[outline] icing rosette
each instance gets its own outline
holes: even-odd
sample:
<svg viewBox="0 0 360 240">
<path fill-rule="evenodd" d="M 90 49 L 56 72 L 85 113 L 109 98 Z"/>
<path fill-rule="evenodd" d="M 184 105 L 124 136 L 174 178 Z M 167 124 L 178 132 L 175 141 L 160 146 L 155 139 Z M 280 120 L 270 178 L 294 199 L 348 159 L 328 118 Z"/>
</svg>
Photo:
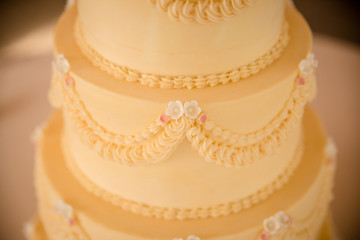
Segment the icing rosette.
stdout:
<svg viewBox="0 0 360 240">
<path fill-rule="evenodd" d="M 193 1 L 185 0 L 148 0 L 148 2 L 152 4 L 159 10 L 166 14 L 170 19 L 180 21 L 186 23 L 191 23 L 196 22 L 201 24 L 214 23 L 223 21 L 233 16 L 237 15 L 244 9 L 254 4 L 257 0 L 241 0 L 237 1 L 229 0 L 218 0 L 220 1 L 206 0 Z"/>
</svg>

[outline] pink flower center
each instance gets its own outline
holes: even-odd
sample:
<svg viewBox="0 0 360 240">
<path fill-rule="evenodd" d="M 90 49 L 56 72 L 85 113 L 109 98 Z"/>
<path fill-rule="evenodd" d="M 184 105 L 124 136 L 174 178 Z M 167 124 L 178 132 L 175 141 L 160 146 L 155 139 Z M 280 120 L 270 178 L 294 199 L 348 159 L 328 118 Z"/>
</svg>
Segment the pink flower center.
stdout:
<svg viewBox="0 0 360 240">
<path fill-rule="evenodd" d="M 260 235 L 260 239 L 263 240 L 269 240 L 270 239 L 270 235 L 266 232 L 262 232 Z"/>
<path fill-rule="evenodd" d="M 332 165 L 336 163 L 336 158 L 332 157 L 330 157 L 328 162 L 329 162 L 330 165 Z"/>
<path fill-rule="evenodd" d="M 199 118 L 200 123 L 202 124 L 206 122 L 208 118 L 206 114 L 202 114 Z"/>
<path fill-rule="evenodd" d="M 76 220 L 74 219 L 70 219 L 69 221 L 70 225 L 74 226 L 75 224 L 76 226 Z"/>
<path fill-rule="evenodd" d="M 68 86 L 72 86 L 73 85 L 73 81 L 71 77 L 67 77 L 65 80 L 65 84 Z"/>
<path fill-rule="evenodd" d="M 297 81 L 298 85 L 303 86 L 304 85 L 306 81 L 304 77 L 302 76 L 298 78 Z"/>
<path fill-rule="evenodd" d="M 161 114 L 160 117 L 160 121 L 163 123 L 167 123 L 169 121 L 169 117 L 165 114 Z"/>
</svg>

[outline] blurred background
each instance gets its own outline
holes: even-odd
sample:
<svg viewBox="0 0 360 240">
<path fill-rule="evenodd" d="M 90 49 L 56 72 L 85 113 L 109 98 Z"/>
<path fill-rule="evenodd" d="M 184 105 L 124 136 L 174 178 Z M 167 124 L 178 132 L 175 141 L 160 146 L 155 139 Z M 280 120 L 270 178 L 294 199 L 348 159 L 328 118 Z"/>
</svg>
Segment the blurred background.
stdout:
<svg viewBox="0 0 360 240">
<path fill-rule="evenodd" d="M 35 191 L 33 187 L 33 171 L 34 151 L 30 139 L 30 135 L 34 128 L 46 119 L 52 110 L 47 100 L 47 91 L 50 81 L 50 69 L 52 57 L 52 34 L 54 26 L 66 3 L 66 0 L 0 0 L 0 169 L 0 240 L 23 239 L 22 232 L 23 223 L 32 217 L 36 208 Z M 335 199 L 332 204 L 332 211 L 337 233 L 341 239 L 360 239 L 358 231 L 360 211 L 360 111 L 360 1 L 356 0 L 294 0 L 295 4 L 308 21 L 314 32 L 314 51 L 319 59 L 320 65 L 317 73 L 319 90 L 317 98 L 313 104 L 323 120 L 329 134 L 333 136 L 339 146 L 339 160 L 335 190 Z"/>
</svg>

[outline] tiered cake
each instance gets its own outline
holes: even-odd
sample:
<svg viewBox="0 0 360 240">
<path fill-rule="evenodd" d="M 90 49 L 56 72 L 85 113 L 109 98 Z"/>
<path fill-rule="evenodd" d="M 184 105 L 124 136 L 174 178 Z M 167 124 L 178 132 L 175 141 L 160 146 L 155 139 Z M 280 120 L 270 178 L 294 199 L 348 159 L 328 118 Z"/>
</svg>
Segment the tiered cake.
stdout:
<svg viewBox="0 0 360 240">
<path fill-rule="evenodd" d="M 307 104 L 315 95 L 315 81 L 314 72 L 317 62 L 311 51 L 312 37 L 307 24 L 291 3 L 284 0 L 79 0 L 63 13 L 55 32 L 55 45 L 54 72 L 50 97 L 51 102 L 57 109 L 42 129 L 37 141 L 36 184 L 38 199 L 39 220 L 32 235 L 32 239 L 121 240 L 180 240 L 317 239 L 327 214 L 335 165 L 336 149 L 332 141 L 328 140 L 315 114 Z"/>
</svg>

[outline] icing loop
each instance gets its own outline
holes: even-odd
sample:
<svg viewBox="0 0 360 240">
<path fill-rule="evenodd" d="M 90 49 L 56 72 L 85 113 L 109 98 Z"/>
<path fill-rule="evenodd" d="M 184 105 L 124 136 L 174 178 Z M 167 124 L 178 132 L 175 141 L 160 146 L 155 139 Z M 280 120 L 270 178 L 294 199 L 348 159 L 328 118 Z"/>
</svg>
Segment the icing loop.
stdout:
<svg viewBox="0 0 360 240">
<path fill-rule="evenodd" d="M 105 71 L 114 77 L 121 80 L 125 80 L 129 82 L 139 82 L 143 85 L 151 87 L 168 88 L 186 88 L 190 89 L 195 88 L 203 88 L 209 86 L 215 86 L 221 84 L 226 84 L 232 82 L 237 82 L 243 79 L 245 79 L 259 72 L 268 66 L 281 56 L 281 54 L 289 42 L 288 23 L 284 22 L 278 41 L 274 44 L 270 50 L 252 62 L 232 70 L 214 74 L 190 75 L 165 75 L 146 73 L 123 66 L 118 65 L 108 60 L 103 57 L 87 43 L 82 32 L 79 20 L 77 20 L 75 26 L 75 34 L 76 41 L 82 52 L 94 65 Z"/>
<path fill-rule="evenodd" d="M 153 5 L 159 10 L 167 14 L 170 19 L 180 21 L 186 23 L 190 23 L 195 22 L 203 24 L 209 23 L 220 22 L 226 20 L 231 17 L 239 14 L 243 9 L 252 5 L 257 1 L 255 0 L 200 0 L 196 1 L 190 0 L 148 0 L 149 3 Z"/>
</svg>

